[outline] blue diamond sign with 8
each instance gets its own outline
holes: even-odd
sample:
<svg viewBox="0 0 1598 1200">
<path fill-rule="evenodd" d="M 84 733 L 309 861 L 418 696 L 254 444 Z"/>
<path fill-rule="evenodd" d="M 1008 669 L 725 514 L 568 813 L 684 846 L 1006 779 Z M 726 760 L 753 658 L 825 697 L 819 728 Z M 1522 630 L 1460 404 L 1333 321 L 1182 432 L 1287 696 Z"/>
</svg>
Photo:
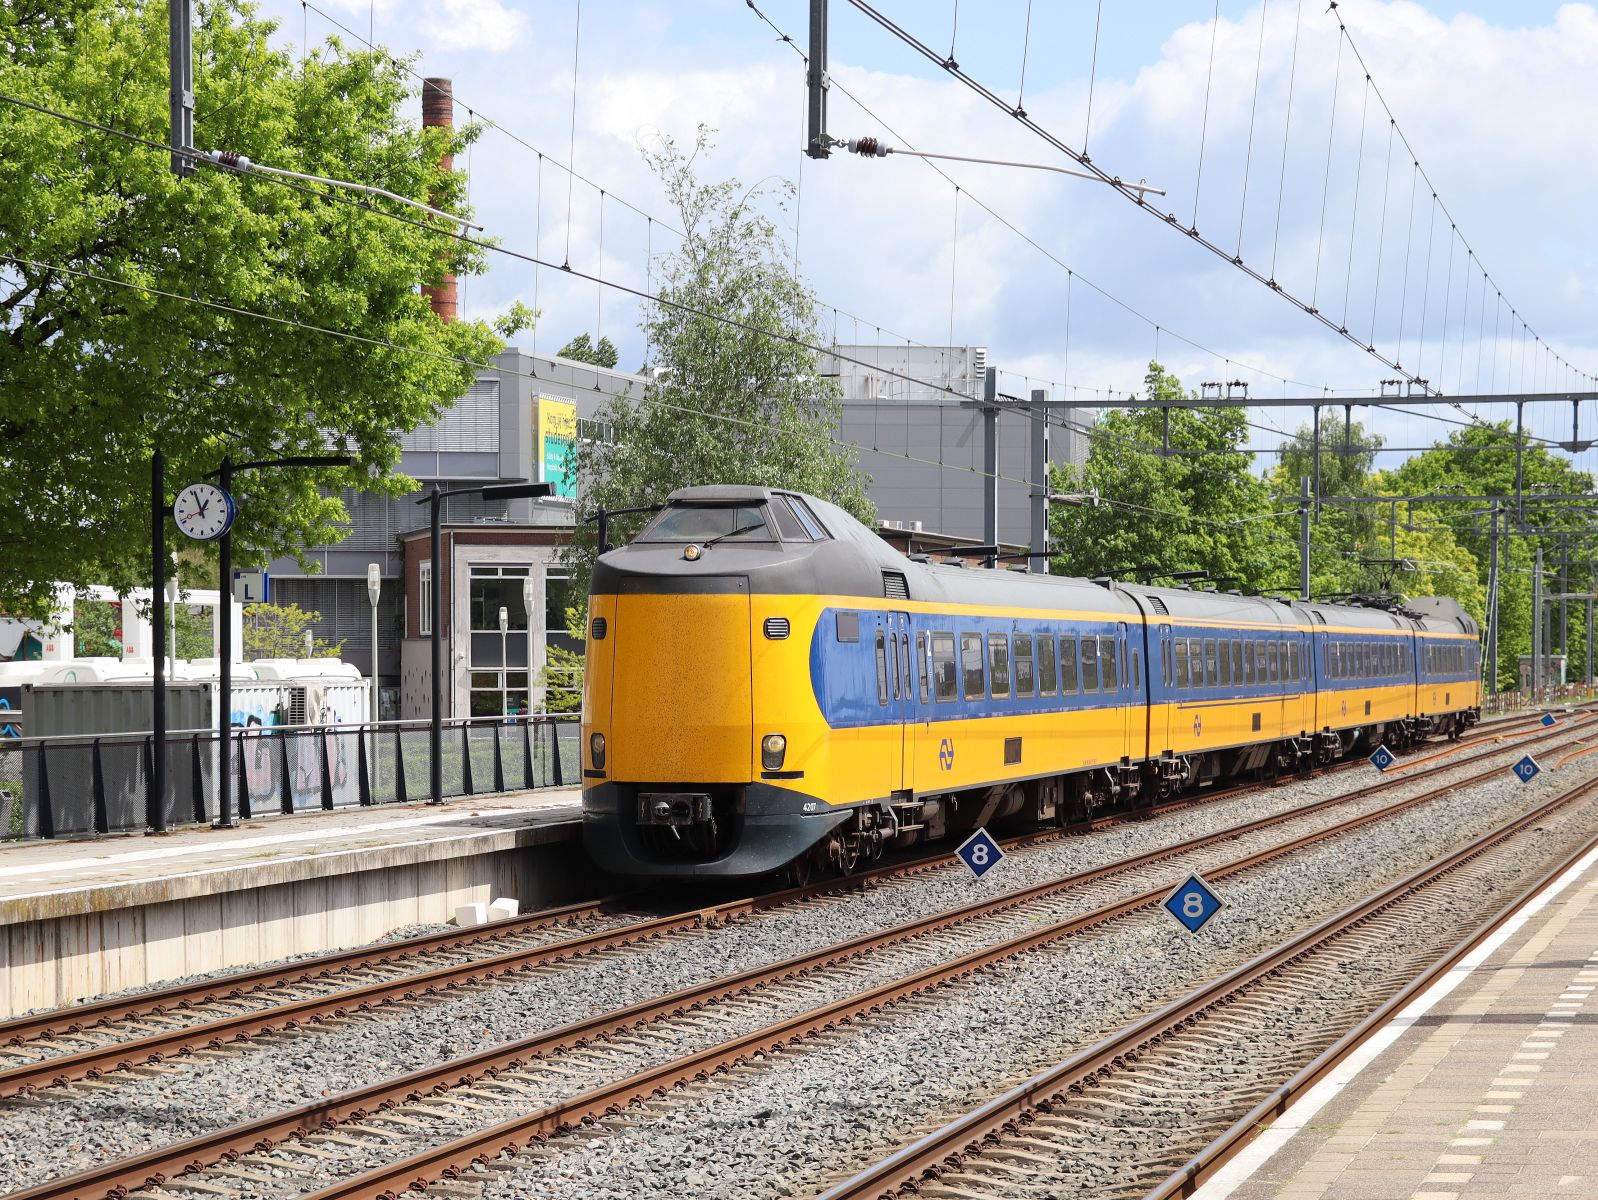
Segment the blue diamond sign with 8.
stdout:
<svg viewBox="0 0 1598 1200">
<path fill-rule="evenodd" d="M 1223 903 L 1201 876 L 1194 874 L 1170 893 L 1163 903 L 1163 907 L 1191 933 L 1196 933 L 1223 907 Z"/>
<path fill-rule="evenodd" d="M 1511 767 L 1513 771 L 1522 782 L 1529 782 L 1539 774 L 1542 769 L 1535 759 L 1528 754 Z"/>
<path fill-rule="evenodd" d="M 984 829 L 979 829 L 955 850 L 956 855 L 971 871 L 975 877 L 980 878 L 1005 857 L 1004 853 Z"/>
</svg>

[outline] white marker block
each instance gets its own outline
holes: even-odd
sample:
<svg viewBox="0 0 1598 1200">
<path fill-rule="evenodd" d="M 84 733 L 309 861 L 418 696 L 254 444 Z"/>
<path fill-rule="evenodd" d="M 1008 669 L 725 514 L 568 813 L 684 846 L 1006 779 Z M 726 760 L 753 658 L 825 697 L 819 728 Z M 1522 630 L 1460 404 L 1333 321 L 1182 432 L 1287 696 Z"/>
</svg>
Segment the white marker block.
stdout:
<svg viewBox="0 0 1598 1200">
<path fill-rule="evenodd" d="M 513 898 L 499 897 L 492 901 L 488 906 L 488 920 L 502 920 L 519 916 L 519 901 Z"/>
<path fill-rule="evenodd" d="M 488 919 L 488 906 L 480 901 L 456 907 L 455 922 L 458 926 L 463 928 L 481 925 L 486 923 Z"/>
</svg>

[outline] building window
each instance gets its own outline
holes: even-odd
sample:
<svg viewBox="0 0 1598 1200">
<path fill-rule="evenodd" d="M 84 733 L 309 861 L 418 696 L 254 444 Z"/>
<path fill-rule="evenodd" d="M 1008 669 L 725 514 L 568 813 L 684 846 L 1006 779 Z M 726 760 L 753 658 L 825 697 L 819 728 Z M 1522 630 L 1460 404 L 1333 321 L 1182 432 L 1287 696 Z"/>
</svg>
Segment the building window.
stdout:
<svg viewBox="0 0 1598 1200">
<path fill-rule="evenodd" d="M 469 568 L 470 686 L 469 712 L 473 716 L 521 715 L 530 711 L 530 673 L 529 616 L 525 605 L 524 585 L 532 569 L 526 565 L 472 564 Z M 506 612 L 505 629 L 501 630 L 499 619 L 501 608 Z"/>
<path fill-rule="evenodd" d="M 579 653 L 583 648 L 583 639 L 572 637 L 568 630 L 565 612 L 575 604 L 581 606 L 581 597 L 573 598 L 569 572 L 565 568 L 551 567 L 545 571 L 545 644 L 558 646 L 563 649 Z"/>
<path fill-rule="evenodd" d="M 423 562 L 419 568 L 418 600 L 419 634 L 423 636 L 430 636 L 432 632 L 432 562 Z"/>
</svg>

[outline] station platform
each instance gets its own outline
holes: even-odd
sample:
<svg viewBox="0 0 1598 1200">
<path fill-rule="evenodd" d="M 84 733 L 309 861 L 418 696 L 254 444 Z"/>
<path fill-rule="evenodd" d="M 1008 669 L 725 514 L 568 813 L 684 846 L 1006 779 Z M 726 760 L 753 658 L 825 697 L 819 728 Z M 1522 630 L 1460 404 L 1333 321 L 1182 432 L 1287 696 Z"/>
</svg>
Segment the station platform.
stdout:
<svg viewBox="0 0 1598 1200">
<path fill-rule="evenodd" d="M 1598 885 L 1598 851 L 1593 851 L 1530 899 L 1517 914 L 1316 1086 L 1193 1195 L 1204 1200 L 1469 1200 L 1473 1197 L 1598 1197 Z"/>
<path fill-rule="evenodd" d="M 0 848 L 0 1017 L 208 971 L 371 942 L 407 925 L 447 922 L 459 905 L 505 896 L 517 899 L 526 910 L 601 891 L 604 883 L 580 852 L 580 791 L 574 787 L 455 799 L 440 807 L 416 803 L 262 818 L 232 829 L 183 829 L 164 835 L 28 843 Z"/>
</svg>

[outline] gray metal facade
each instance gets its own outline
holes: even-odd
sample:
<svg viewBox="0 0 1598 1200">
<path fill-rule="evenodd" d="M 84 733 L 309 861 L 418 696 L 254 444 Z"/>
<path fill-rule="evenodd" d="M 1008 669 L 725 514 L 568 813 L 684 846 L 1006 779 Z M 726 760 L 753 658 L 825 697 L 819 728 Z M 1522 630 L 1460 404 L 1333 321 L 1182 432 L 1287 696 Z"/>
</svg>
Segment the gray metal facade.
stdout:
<svg viewBox="0 0 1598 1200">
<path fill-rule="evenodd" d="M 379 606 L 379 673 L 386 685 L 399 683 L 402 606 L 400 534 L 426 526 L 428 510 L 416 500 L 436 482 L 443 488 L 540 477 L 536 443 L 538 397 L 574 402 L 579 419 L 592 418 L 613 393 L 642 396 L 644 380 L 639 376 L 547 355 L 508 349 L 438 421 L 401 436 L 400 470 L 418 481 L 419 490 L 399 497 L 347 492 L 342 497 L 349 515 L 348 534 L 338 543 L 308 548 L 305 559 L 320 570 L 307 574 L 293 558 L 276 559 L 270 566 L 275 598 L 322 614 L 311 627 L 316 637 L 344 642 L 343 659 L 369 675 L 372 664 L 370 607 L 366 591 L 367 564 L 375 562 L 381 566 L 382 590 Z M 490 503 L 475 497 L 457 497 L 443 502 L 443 523 L 501 524 L 531 520 L 534 500 Z"/>
<path fill-rule="evenodd" d="M 860 467 L 874 478 L 869 491 L 882 520 L 954 536 L 983 538 L 983 433 L 980 401 L 987 362 L 985 348 L 872 345 L 841 345 L 823 362 L 823 372 L 838 377 L 844 393 L 840 438 L 860 447 Z M 1029 457 L 1034 418 L 1012 406 L 999 410 L 997 428 L 1000 481 L 998 491 L 999 540 L 1026 546 L 1029 540 Z M 1055 464 L 1084 464 L 1087 438 L 1064 422 L 1091 423 L 1091 410 L 1055 409 L 1050 418 L 1050 461 Z"/>
</svg>

